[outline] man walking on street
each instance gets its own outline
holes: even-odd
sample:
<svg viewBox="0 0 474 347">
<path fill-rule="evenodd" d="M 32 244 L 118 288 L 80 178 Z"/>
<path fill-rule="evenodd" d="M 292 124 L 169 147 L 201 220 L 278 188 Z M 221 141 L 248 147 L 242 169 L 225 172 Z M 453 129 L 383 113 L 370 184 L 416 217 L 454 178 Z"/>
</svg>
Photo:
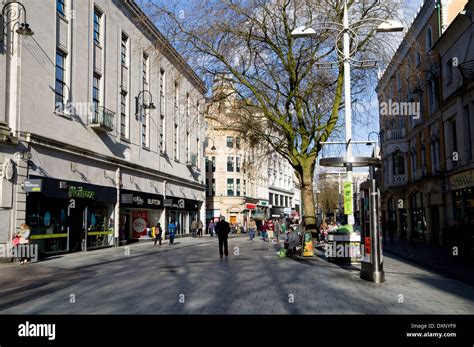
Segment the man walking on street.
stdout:
<svg viewBox="0 0 474 347">
<path fill-rule="evenodd" d="M 249 232 L 249 240 L 252 241 L 253 241 L 255 234 L 255 230 L 257 229 L 256 222 L 252 219 L 254 218 L 250 218 L 250 220 L 247 225 Z"/>
<path fill-rule="evenodd" d="M 155 236 L 154 247 L 159 241 L 159 245 L 162 245 L 162 233 L 163 231 L 159 222 L 158 222 L 155 227 Z"/>
<path fill-rule="evenodd" d="M 229 223 L 225 221 L 225 217 L 223 216 L 222 215 L 220 221 L 216 224 L 215 228 L 217 236 L 218 236 L 219 248 L 220 257 L 222 258 L 224 253 L 227 258 L 228 254 L 228 235 L 230 232 L 230 227 Z"/>
</svg>

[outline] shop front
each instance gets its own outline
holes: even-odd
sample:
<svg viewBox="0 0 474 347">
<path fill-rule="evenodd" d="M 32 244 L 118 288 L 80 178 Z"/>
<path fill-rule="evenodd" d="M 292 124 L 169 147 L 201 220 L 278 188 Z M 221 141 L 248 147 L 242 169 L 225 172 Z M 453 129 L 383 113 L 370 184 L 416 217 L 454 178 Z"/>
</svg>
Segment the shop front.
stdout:
<svg viewBox="0 0 474 347">
<path fill-rule="evenodd" d="M 119 233 L 119 240 L 123 243 L 133 242 L 142 239 L 150 239 L 154 237 L 152 233 L 152 227 L 161 220 L 164 209 L 164 199 L 162 195 L 153 194 L 128 190 L 121 190 Z"/>
<path fill-rule="evenodd" d="M 79 182 L 61 180 L 50 178 L 32 176 L 24 183 L 24 189 L 27 193 L 26 210 L 26 223 L 31 229 L 30 241 L 38 246 L 38 250 L 42 256 L 58 253 L 75 252 L 113 246 L 114 242 L 113 220 L 114 216 L 114 208 L 116 200 L 116 188 L 100 186 Z"/>
<path fill-rule="evenodd" d="M 474 169 L 469 171 L 463 172 L 454 175 L 449 178 L 449 184 L 452 196 L 453 206 L 453 214 L 454 220 L 459 222 L 464 221 L 469 221 L 474 224 Z"/>
<path fill-rule="evenodd" d="M 166 209 L 166 227 L 172 220 L 176 223 L 178 235 L 189 234 L 190 232 L 190 227 L 193 220 L 199 220 L 199 212 L 200 206 L 203 202 L 195 200 L 188 199 L 175 197 L 169 197 L 164 200 L 164 206 Z M 204 223 L 206 221 L 201 221 Z"/>
</svg>

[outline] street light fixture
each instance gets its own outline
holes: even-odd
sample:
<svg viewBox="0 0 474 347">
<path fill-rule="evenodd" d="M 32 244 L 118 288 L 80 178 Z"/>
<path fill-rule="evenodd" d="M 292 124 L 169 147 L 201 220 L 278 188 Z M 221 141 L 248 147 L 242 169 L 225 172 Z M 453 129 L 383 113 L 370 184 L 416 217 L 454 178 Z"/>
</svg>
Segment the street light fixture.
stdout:
<svg viewBox="0 0 474 347">
<path fill-rule="evenodd" d="M 213 144 L 211 148 L 212 151 L 215 151 L 216 149 L 215 145 L 214 144 L 214 139 L 210 138 L 211 137 L 206 137 L 206 142 L 207 144 L 208 140 L 212 140 Z"/>
<path fill-rule="evenodd" d="M 19 23 L 19 27 L 16 31 L 19 35 L 30 36 L 34 35 L 34 33 L 27 22 L 26 15 L 26 11 L 25 6 L 21 3 L 17 1 L 12 1 L 7 3 L 2 7 L 1 17 L 3 25 L 2 32 L 2 41 L 7 35 L 7 29 L 10 24 L 14 21 L 20 18 L 21 14 L 23 14 L 23 22 Z M 12 5 L 16 5 L 21 8 L 17 9 Z"/>
<path fill-rule="evenodd" d="M 152 101 L 152 96 L 151 92 L 147 90 L 143 90 L 135 97 L 136 113 L 135 113 L 138 120 L 138 118 L 139 112 L 141 107 L 146 110 L 147 109 L 153 110 L 157 108 L 156 107 Z M 144 93 L 148 93 L 150 97 L 150 102 L 151 103 L 147 104 L 144 102 L 140 106 L 140 96 Z"/>
</svg>

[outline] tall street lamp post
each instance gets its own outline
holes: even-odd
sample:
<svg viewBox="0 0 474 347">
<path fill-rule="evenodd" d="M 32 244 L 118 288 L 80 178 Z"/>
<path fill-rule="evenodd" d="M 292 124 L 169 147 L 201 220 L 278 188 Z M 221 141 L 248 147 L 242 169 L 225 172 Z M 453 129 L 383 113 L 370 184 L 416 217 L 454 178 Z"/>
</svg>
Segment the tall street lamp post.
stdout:
<svg viewBox="0 0 474 347">
<path fill-rule="evenodd" d="M 358 46 L 356 29 L 360 28 L 373 26 L 374 21 L 380 23 L 377 28 L 377 32 L 399 32 L 405 29 L 403 25 L 398 21 L 374 18 L 363 19 L 350 24 L 348 15 L 347 0 L 344 2 L 343 23 L 328 22 L 320 23 L 322 25 L 321 29 L 337 30 L 336 45 L 335 45 L 339 59 L 336 64 L 343 62 L 344 80 L 344 99 L 345 121 L 345 142 L 325 142 L 321 144 L 344 144 L 346 147 L 346 158 L 327 158 L 336 160 L 326 162 L 327 166 L 342 164 L 346 169 L 346 181 L 351 188 L 353 184 L 353 164 L 357 162 L 357 166 L 365 166 L 365 163 L 371 162 L 370 158 L 367 160 L 359 160 L 363 158 L 354 158 L 352 152 L 352 145 L 361 143 L 366 144 L 366 141 L 352 141 L 352 122 L 351 89 L 351 81 L 350 70 L 351 64 L 361 67 L 370 66 L 371 61 L 358 61 L 350 57 L 357 52 L 355 48 L 351 50 L 351 40 L 355 41 L 354 47 Z M 311 37 L 317 35 L 315 29 L 304 26 L 296 29 L 292 31 L 292 36 L 296 38 L 301 37 Z M 345 211 L 348 217 L 348 225 L 354 225 L 354 220 L 353 207 L 349 211 Z M 375 282 L 379 282 L 383 281 L 383 276 L 375 276 L 369 279 Z M 342 33 L 343 47 L 342 53 L 340 50 L 338 44 Z M 352 192 L 348 196 L 351 201 L 353 201 Z M 379 233 L 379 230 L 374 230 L 375 234 Z M 376 239 L 378 235 L 370 235 Z"/>
<path fill-rule="evenodd" d="M 343 62 L 344 76 L 344 99 L 345 121 L 345 142 L 326 142 L 321 144 L 346 144 L 346 157 L 348 159 L 345 165 L 346 169 L 346 182 L 353 183 L 353 166 L 350 158 L 352 158 L 352 144 L 367 143 L 364 141 L 352 141 L 352 133 L 351 78 L 351 64 L 359 66 L 367 66 L 367 64 L 374 62 L 362 61 L 358 61 L 350 57 L 357 52 L 350 48 L 351 39 L 356 41 L 355 47 L 357 47 L 357 34 L 355 29 L 372 26 L 366 23 L 375 22 L 381 23 L 377 28 L 377 32 L 398 32 L 404 30 L 404 26 L 399 22 L 392 20 L 373 18 L 363 19 L 350 24 L 348 15 L 347 0 L 344 2 L 343 23 L 329 22 L 319 23 L 322 25 L 321 29 L 329 29 L 338 31 L 336 42 L 336 49 L 340 59 L 336 63 Z M 305 27 L 299 27 L 292 31 L 292 36 L 296 38 L 301 37 L 311 37 L 317 35 L 315 29 L 304 26 Z M 354 216 L 352 211 L 348 215 L 348 224 L 354 225 Z M 343 51 L 341 52 L 337 43 L 342 35 L 343 39 Z"/>
</svg>

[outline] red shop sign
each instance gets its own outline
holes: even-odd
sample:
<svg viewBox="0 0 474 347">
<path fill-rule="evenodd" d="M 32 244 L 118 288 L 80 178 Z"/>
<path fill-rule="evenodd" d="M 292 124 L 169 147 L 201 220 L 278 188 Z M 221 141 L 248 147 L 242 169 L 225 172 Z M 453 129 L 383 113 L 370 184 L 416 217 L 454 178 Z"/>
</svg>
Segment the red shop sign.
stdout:
<svg viewBox="0 0 474 347">
<path fill-rule="evenodd" d="M 256 205 L 254 204 L 246 204 L 246 209 L 252 210 L 256 209 Z"/>
</svg>

